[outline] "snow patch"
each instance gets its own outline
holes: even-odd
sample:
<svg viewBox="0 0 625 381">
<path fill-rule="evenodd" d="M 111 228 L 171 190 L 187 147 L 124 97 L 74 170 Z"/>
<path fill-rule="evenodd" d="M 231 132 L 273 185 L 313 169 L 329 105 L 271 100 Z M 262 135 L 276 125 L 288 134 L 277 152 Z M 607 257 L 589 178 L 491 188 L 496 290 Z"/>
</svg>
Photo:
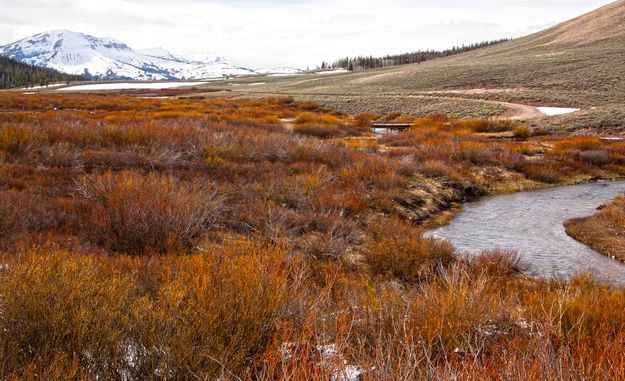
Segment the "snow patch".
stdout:
<svg viewBox="0 0 625 381">
<path fill-rule="evenodd" d="M 317 345 L 315 348 L 319 356 L 319 366 L 330 372 L 330 381 L 359 381 L 363 379 L 366 370 L 361 367 L 349 364 L 340 351 L 336 344 L 330 344 L 326 345 Z M 283 360 L 291 360 L 295 356 L 293 352 L 299 345 L 295 343 L 282 343 L 282 356 Z"/>
<path fill-rule="evenodd" d="M 200 82 L 127 82 L 105 83 L 72 86 L 63 88 L 56 91 L 82 91 L 105 90 L 143 89 L 164 89 L 189 86 L 195 86 L 208 83 L 205 81 Z"/>
<path fill-rule="evenodd" d="M 62 86 L 63 86 L 67 83 L 58 83 L 54 84 L 51 84 L 43 86 L 35 86 L 22 88 L 19 90 L 30 90 L 41 89 L 54 88 Z"/>
<path fill-rule="evenodd" d="M 349 72 L 349 70 L 343 69 L 336 69 L 338 70 L 323 71 L 315 72 L 315 74 L 322 75 L 331 75 L 347 73 Z"/>
<path fill-rule="evenodd" d="M 362 368 L 353 365 L 349 365 L 340 352 L 335 344 L 330 344 L 328 345 L 320 345 L 316 347 L 321 356 L 321 364 L 327 369 L 331 371 L 331 381 L 358 381 L 362 378 L 364 371 Z"/>
<path fill-rule="evenodd" d="M 543 113 L 549 116 L 563 115 L 576 112 L 581 110 L 579 108 L 575 108 L 553 107 L 537 107 L 538 110 Z"/>
</svg>

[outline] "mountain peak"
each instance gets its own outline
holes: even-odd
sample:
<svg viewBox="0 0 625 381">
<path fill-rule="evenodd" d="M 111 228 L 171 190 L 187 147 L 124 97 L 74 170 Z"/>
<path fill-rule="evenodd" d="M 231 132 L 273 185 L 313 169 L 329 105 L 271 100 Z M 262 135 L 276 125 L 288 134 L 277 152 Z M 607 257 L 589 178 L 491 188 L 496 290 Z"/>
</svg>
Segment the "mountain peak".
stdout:
<svg viewBox="0 0 625 381">
<path fill-rule="evenodd" d="M 80 35 L 84 35 L 83 33 L 71 31 L 72 30 L 62 29 L 52 29 L 54 30 L 50 30 L 43 33 L 41 34 L 58 35 L 69 34 Z"/>
<path fill-rule="evenodd" d="M 180 79 L 196 79 L 221 76 L 223 74 L 248 74 L 255 73 L 251 70 L 230 65 L 227 60 L 212 53 L 204 53 L 187 57 L 174 55 L 162 48 L 154 48 L 135 51 L 123 42 L 112 38 L 103 38 L 64 29 L 56 29 L 34 35 L 4 46 L 0 46 L 0 53 L 26 63 L 55 69 L 70 74 L 80 74 L 97 79 L 124 79 L 147 80 Z"/>
</svg>

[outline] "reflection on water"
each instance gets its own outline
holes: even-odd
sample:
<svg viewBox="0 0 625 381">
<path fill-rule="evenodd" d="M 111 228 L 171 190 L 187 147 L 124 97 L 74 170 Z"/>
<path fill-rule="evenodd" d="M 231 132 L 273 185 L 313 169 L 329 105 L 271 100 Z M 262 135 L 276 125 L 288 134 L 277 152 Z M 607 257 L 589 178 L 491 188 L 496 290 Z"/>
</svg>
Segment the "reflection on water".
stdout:
<svg viewBox="0 0 625 381">
<path fill-rule="evenodd" d="M 625 283 L 625 265 L 600 254 L 571 238 L 566 234 L 563 223 L 570 218 L 592 215 L 598 206 L 611 200 L 620 194 L 625 193 L 625 180 L 616 182 L 603 182 L 553 188 L 507 195 L 489 197 L 465 205 L 462 212 L 447 226 L 428 232 L 429 235 L 449 240 L 462 252 L 473 256 L 483 250 L 496 248 L 511 249 L 518 251 L 524 261 L 531 264 L 533 275 L 550 276 L 569 276 L 576 273 L 590 271 L 601 278 L 619 283 Z"/>
</svg>

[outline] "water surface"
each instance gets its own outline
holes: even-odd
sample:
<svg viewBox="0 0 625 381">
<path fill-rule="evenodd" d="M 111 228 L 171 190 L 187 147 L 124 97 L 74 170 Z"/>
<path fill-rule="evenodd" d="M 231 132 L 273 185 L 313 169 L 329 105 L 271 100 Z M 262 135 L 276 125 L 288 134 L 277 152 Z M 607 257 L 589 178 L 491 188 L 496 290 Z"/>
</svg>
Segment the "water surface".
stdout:
<svg viewBox="0 0 625 381">
<path fill-rule="evenodd" d="M 543 276 L 561 276 L 566 277 L 576 273 L 590 271 L 603 279 L 619 283 L 625 283 L 625 265 L 598 253 L 568 236 L 565 231 L 563 224 L 568 219 L 594 214 L 598 206 L 608 202 L 620 194 L 625 193 L 625 180 L 615 182 L 602 182 L 545 189 L 508 195 L 486 197 L 478 201 L 465 204 L 461 213 L 448 225 L 432 231 L 427 234 L 448 240 L 459 250 L 470 255 L 475 255 L 484 250 L 497 248 L 517 250 L 523 260 L 532 266 L 531 274 Z"/>
</svg>

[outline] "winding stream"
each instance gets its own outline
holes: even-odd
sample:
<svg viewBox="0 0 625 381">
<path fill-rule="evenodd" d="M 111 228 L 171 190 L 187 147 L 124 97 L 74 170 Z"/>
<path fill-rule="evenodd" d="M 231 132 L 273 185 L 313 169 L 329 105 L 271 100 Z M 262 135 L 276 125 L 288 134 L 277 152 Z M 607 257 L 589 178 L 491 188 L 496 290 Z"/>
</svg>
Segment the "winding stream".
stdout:
<svg viewBox="0 0 625 381">
<path fill-rule="evenodd" d="M 448 240 L 460 251 L 469 255 L 475 255 L 484 250 L 497 248 L 517 250 L 524 261 L 531 265 L 530 274 L 550 277 L 555 276 L 567 277 L 576 273 L 590 271 L 596 274 L 599 278 L 621 284 L 625 283 L 625 265 L 600 254 L 571 238 L 566 234 L 563 223 L 570 218 L 592 215 L 598 206 L 608 202 L 620 194 L 625 193 L 625 181 L 616 181 L 567 186 L 513 194 L 487 197 L 475 202 L 465 204 L 463 210 L 450 224 L 427 233 L 429 235 Z"/>
</svg>

